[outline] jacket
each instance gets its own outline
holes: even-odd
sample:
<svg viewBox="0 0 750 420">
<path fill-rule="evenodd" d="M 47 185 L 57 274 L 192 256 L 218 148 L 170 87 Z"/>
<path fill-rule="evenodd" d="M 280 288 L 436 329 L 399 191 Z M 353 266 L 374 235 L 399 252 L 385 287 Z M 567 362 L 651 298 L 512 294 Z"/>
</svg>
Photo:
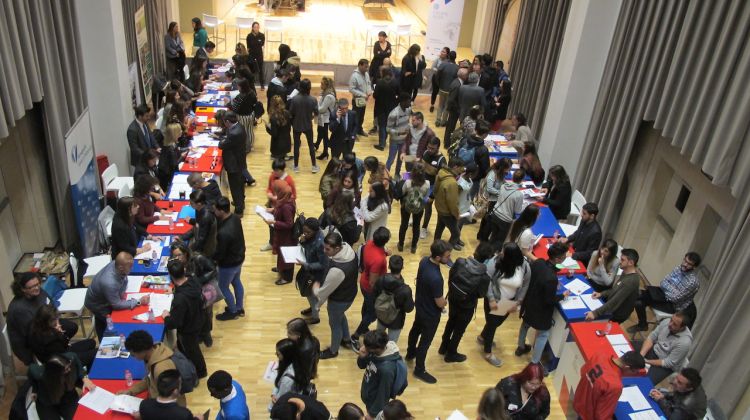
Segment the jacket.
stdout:
<svg viewBox="0 0 750 420">
<path fill-rule="evenodd" d="M 381 355 L 376 355 L 371 353 L 364 357 L 357 357 L 357 363 L 358 367 L 365 370 L 361 386 L 361 399 L 365 404 L 367 412 L 372 418 L 376 417 L 394 395 L 392 395 L 392 387 L 397 375 L 397 363 L 401 358 L 397 344 L 389 340 L 384 351 Z"/>
<path fill-rule="evenodd" d="M 199 253 L 193 253 L 188 264 L 188 275 L 197 281 L 202 286 L 213 280 L 217 280 L 217 271 L 214 262 L 208 257 Z"/>
<path fill-rule="evenodd" d="M 203 298 L 201 286 L 196 278 L 188 278 L 183 284 L 175 288 L 174 295 L 170 310 L 170 314 L 164 320 L 165 329 L 176 329 L 178 334 L 191 335 L 196 335 L 202 330 L 205 319 L 203 305 Z"/>
<path fill-rule="evenodd" d="M 389 115 L 392 110 L 398 106 L 398 91 L 399 87 L 397 82 L 393 77 L 389 78 L 380 79 L 375 86 L 373 95 L 375 100 L 374 112 L 374 116 Z"/>
<path fill-rule="evenodd" d="M 511 182 L 505 182 L 500 189 L 497 201 L 493 209 L 493 214 L 502 221 L 509 223 L 515 219 L 515 214 L 520 214 L 523 210 L 523 194 L 520 190 L 518 184 Z"/>
<path fill-rule="evenodd" d="M 358 69 L 355 69 L 350 77 L 349 82 L 349 91 L 352 95 L 353 98 L 359 98 L 357 97 L 365 98 L 372 93 L 371 83 L 369 74 L 366 71 L 363 75 Z"/>
<path fill-rule="evenodd" d="M 463 80 L 457 77 L 450 84 L 448 92 L 449 92 L 446 104 L 446 108 L 451 115 L 459 115 L 460 107 L 458 99 L 460 87 L 463 86 Z"/>
<path fill-rule="evenodd" d="M 607 301 L 602 306 L 591 312 L 597 317 L 604 314 L 611 313 L 613 321 L 619 322 L 623 322 L 628 319 L 634 308 L 639 295 L 640 276 L 636 273 L 621 275 L 613 285 L 611 289 L 606 290 L 601 293 L 601 297 Z"/>
<path fill-rule="evenodd" d="M 457 183 L 455 174 L 447 168 L 441 168 L 438 173 L 436 179 L 436 183 L 433 191 L 435 210 L 441 215 L 451 215 L 457 218 L 459 217 L 458 202 L 459 188 Z"/>
<path fill-rule="evenodd" d="M 29 342 L 28 337 L 32 322 L 35 315 L 39 308 L 52 302 L 44 290 L 40 290 L 40 294 L 31 300 L 24 297 L 14 297 L 9 305 L 6 318 L 10 343 L 13 353 L 23 362 L 28 365 L 33 362 L 33 354 Z"/>
<path fill-rule="evenodd" d="M 553 186 L 549 180 L 545 186 L 549 188 L 543 200 L 543 203 L 547 204 L 557 220 L 566 219 L 570 212 L 572 196 L 572 188 L 569 182 L 563 183 L 559 183 Z"/>
<path fill-rule="evenodd" d="M 478 105 L 484 110 L 486 107 L 486 102 L 484 89 L 477 85 L 463 84 L 458 91 L 458 98 L 457 98 L 460 111 L 459 116 L 459 120 L 463 120 L 469 113 L 469 111 L 473 106 Z"/>
<path fill-rule="evenodd" d="M 87 290 L 84 303 L 85 307 L 95 315 L 103 318 L 110 314 L 113 310 L 132 309 L 139 303 L 134 299 L 122 299 L 127 287 L 127 275 L 120 275 L 116 270 L 115 261 L 111 261 L 108 265 L 103 268 L 93 279 Z"/>
<path fill-rule="evenodd" d="M 334 141 L 341 142 L 348 140 L 354 142 L 356 138 L 357 114 L 352 109 L 346 112 L 346 126 L 344 126 L 344 118 L 342 115 L 341 119 L 337 118 L 336 113 L 331 113 L 329 124 L 329 129 L 331 133 L 331 137 L 330 141 L 332 145 Z"/>
<path fill-rule="evenodd" d="M 176 369 L 176 366 L 170 357 L 175 353 L 164 344 L 160 342 L 155 344 L 151 356 L 147 362 L 145 360 L 145 370 L 147 373 L 143 380 L 137 382 L 127 390 L 129 395 L 136 395 L 147 390 L 150 398 L 158 398 L 158 393 L 156 379 L 162 373 L 168 370 Z M 178 405 L 186 407 L 186 399 L 184 395 L 180 395 L 177 401 Z"/>
<path fill-rule="evenodd" d="M 328 94 L 322 95 L 318 100 L 318 126 L 323 126 L 329 123 L 331 114 L 335 114 L 337 108 L 335 95 L 331 93 L 326 93 Z"/>
<path fill-rule="evenodd" d="M 572 244 L 574 251 L 572 258 L 587 264 L 589 261 L 593 252 L 597 250 L 602 240 L 602 232 L 598 221 L 595 220 L 580 224 L 577 230 L 572 235 L 568 237 L 568 242 Z"/>
<path fill-rule="evenodd" d="M 533 328 L 540 331 L 549 330 L 552 325 L 553 312 L 556 304 L 562 299 L 562 295 L 558 296 L 557 292 L 558 280 L 555 266 L 548 260 L 539 259 L 530 264 L 531 270 L 531 278 L 529 288 L 521 306 L 521 316 L 524 322 Z"/>
<path fill-rule="evenodd" d="M 280 96 L 282 100 L 285 105 L 287 104 L 287 92 L 286 88 L 281 80 L 275 77 L 274 77 L 268 85 L 267 96 L 267 101 L 266 110 L 270 109 L 270 102 L 273 96 Z"/>
<path fill-rule="evenodd" d="M 212 179 L 207 181 L 207 185 L 200 188 L 206 195 L 206 203 L 208 207 L 213 207 L 217 201 L 222 195 L 220 188 L 216 180 Z"/>
<path fill-rule="evenodd" d="M 408 54 L 407 54 L 402 58 L 401 65 L 401 71 L 402 75 L 401 80 L 401 87 L 402 91 L 410 92 L 415 89 L 419 89 L 422 84 L 422 76 L 423 72 L 426 67 L 426 62 L 424 56 L 419 56 L 418 59 Z M 410 75 L 405 75 L 409 71 Z"/>
<path fill-rule="evenodd" d="M 387 123 L 387 128 L 390 138 L 391 143 L 400 143 L 404 141 L 409 132 L 410 123 L 411 107 L 407 107 L 406 109 L 402 109 L 401 106 L 397 106 L 388 114 Z"/>
<path fill-rule="evenodd" d="M 289 110 L 292 116 L 292 127 L 295 132 L 303 132 L 312 130 L 312 119 L 319 114 L 318 105 L 316 99 L 309 95 L 298 94 L 289 101 Z"/>
<path fill-rule="evenodd" d="M 329 259 L 323 251 L 323 244 L 324 236 L 323 231 L 319 230 L 313 238 L 304 242 L 300 242 L 306 262 L 301 267 L 312 276 L 315 281 L 322 282 L 324 278 L 329 265 Z"/>
<path fill-rule="evenodd" d="M 184 43 L 181 36 L 172 37 L 168 32 L 164 38 L 164 45 L 166 57 L 169 59 L 173 58 L 177 58 L 180 52 L 185 53 L 185 48 Z"/>
<path fill-rule="evenodd" d="M 476 176 L 472 178 L 475 182 L 479 181 L 486 176 L 489 170 L 490 166 L 489 151 L 485 145 L 483 139 L 478 137 L 470 136 L 467 139 L 467 146 L 475 148 L 474 157 L 474 162 L 478 168 Z"/>
<path fill-rule="evenodd" d="M 392 323 L 388 324 L 378 320 L 382 324 L 391 329 L 403 329 L 405 322 L 406 313 L 411 313 L 414 309 L 415 305 L 411 288 L 404 282 L 402 277 L 390 274 L 386 274 L 378 279 L 373 290 L 373 295 L 377 298 L 381 293 L 386 292 L 393 294 L 394 302 L 399 311 L 397 318 Z"/>
<path fill-rule="evenodd" d="M 574 395 L 573 408 L 582 420 L 609 420 L 613 418 L 623 387 L 622 382 L 622 370 L 612 362 L 612 355 L 607 352 L 599 352 L 592 355 L 590 359 L 580 368 L 580 379 Z"/>
<path fill-rule="evenodd" d="M 215 216 L 208 206 L 204 206 L 200 211 L 196 211 L 196 216 L 194 220 L 196 224 L 193 229 L 180 237 L 184 240 L 192 240 L 189 244 L 191 250 L 212 258 L 216 248 L 217 222 Z"/>
<path fill-rule="evenodd" d="M 140 229 L 135 225 L 129 225 L 119 217 L 116 213 L 112 220 L 111 237 L 111 255 L 113 259 L 121 252 L 126 252 L 134 256 L 136 255 L 137 248 L 140 235 L 138 231 Z"/>
<path fill-rule="evenodd" d="M 218 221 L 217 238 L 217 246 L 214 258 L 219 267 L 234 267 L 243 263 L 245 258 L 245 245 L 244 234 L 240 218 L 234 214 L 230 214 L 226 219 Z"/>
<path fill-rule="evenodd" d="M 159 210 L 155 204 L 148 195 L 144 197 L 135 197 L 135 202 L 139 205 L 138 211 L 135 216 L 135 221 L 141 228 L 145 229 L 150 224 L 160 219 Z"/>
<path fill-rule="evenodd" d="M 126 135 L 130 151 L 130 165 L 135 166 L 141 161 L 141 157 L 146 150 L 153 147 L 152 140 L 146 139 L 143 131 L 139 123 L 134 119 L 127 128 Z"/>
<path fill-rule="evenodd" d="M 490 282 L 490 278 L 487 274 L 487 267 L 483 264 L 472 258 L 458 258 L 450 269 L 448 282 L 449 288 L 448 294 L 449 304 L 457 308 L 474 310 L 476 308 L 478 299 L 484 297 L 488 290 Z M 478 281 L 472 290 L 468 289 L 469 281 Z"/>
<path fill-rule="evenodd" d="M 381 203 L 372 210 L 369 210 L 367 204 L 370 196 L 365 195 L 361 197 L 360 209 L 365 223 L 367 227 L 366 232 L 366 240 L 371 240 L 375 231 L 380 227 L 386 227 L 389 213 L 389 207 L 387 201 Z"/>
<path fill-rule="evenodd" d="M 689 420 L 699 420 L 705 418 L 707 407 L 707 397 L 701 385 L 692 391 L 684 393 L 674 392 L 662 392 L 665 397 L 657 402 L 659 406 L 668 420 L 674 419 Z"/>
<path fill-rule="evenodd" d="M 246 160 L 245 145 L 247 134 L 244 127 L 239 122 L 228 128 L 226 139 L 220 141 L 218 146 L 223 152 L 222 158 L 225 170 L 229 173 L 236 173 L 241 172 L 247 168 Z"/>
<path fill-rule="evenodd" d="M 425 131 L 419 139 L 415 156 L 417 159 L 421 159 L 427 146 L 431 140 L 435 137 L 434 131 L 429 127 L 425 125 Z M 413 140 L 412 135 L 412 129 L 411 126 L 404 140 L 404 143 L 401 150 L 402 154 L 408 155 Z"/>
<path fill-rule="evenodd" d="M 220 401 L 220 409 L 216 416 L 216 420 L 250 420 L 250 414 L 247 402 L 246 394 L 240 384 L 236 381 L 232 379 L 232 389 L 231 394 Z"/>
<path fill-rule="evenodd" d="M 159 155 L 158 170 L 158 178 L 163 187 L 168 186 L 172 179 L 174 173 L 178 170 L 181 157 L 181 150 L 175 145 L 163 146 Z"/>
<path fill-rule="evenodd" d="M 357 257 L 354 251 L 348 243 L 343 243 L 342 249 L 329 260 L 329 267 L 324 282 L 315 294 L 319 298 L 318 308 L 322 307 L 323 303 L 329 298 L 337 302 L 352 302 L 357 294 L 358 265 Z"/>
<path fill-rule="evenodd" d="M 522 384 L 511 376 L 502 379 L 495 387 L 501 391 L 505 399 L 506 408 L 512 420 L 539 420 L 547 418 L 550 413 L 550 396 L 546 389 L 537 391 L 539 400 L 532 395 L 524 405 L 521 390 Z"/>
<path fill-rule="evenodd" d="M 453 62 L 446 62 L 439 66 L 437 73 L 437 77 L 438 85 L 440 90 L 445 92 L 449 92 L 452 83 L 457 77 L 457 73 L 459 68 L 457 64 Z"/>
<path fill-rule="evenodd" d="M 249 54 L 262 62 L 263 56 L 263 47 L 265 43 L 265 36 L 262 32 L 258 32 L 258 34 L 255 34 L 251 31 L 246 38 L 246 44 Z"/>
</svg>

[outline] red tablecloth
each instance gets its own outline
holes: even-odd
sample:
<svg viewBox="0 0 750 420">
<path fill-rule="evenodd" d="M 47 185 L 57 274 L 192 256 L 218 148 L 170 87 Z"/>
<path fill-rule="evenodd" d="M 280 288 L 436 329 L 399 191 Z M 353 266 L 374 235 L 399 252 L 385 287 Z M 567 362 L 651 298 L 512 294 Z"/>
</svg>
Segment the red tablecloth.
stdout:
<svg viewBox="0 0 750 420">
<path fill-rule="evenodd" d="M 105 419 L 114 419 L 131 420 L 134 418 L 128 414 L 118 412 L 108 411 L 103 414 L 100 414 L 86 407 L 79 405 L 74 416 L 74 420 Z M 114 393 L 128 388 L 125 380 L 105 380 L 95 379 L 91 381 L 97 386 Z M 148 397 L 148 392 L 145 391 L 137 395 L 138 398 L 144 399 Z"/>
<path fill-rule="evenodd" d="M 179 170 L 183 172 L 206 172 L 216 174 L 220 174 L 223 167 L 222 150 L 217 147 L 207 147 L 205 151 L 200 157 L 196 158 L 186 157 L 185 161 L 180 164 Z M 213 156 L 215 152 L 217 156 Z"/>
<path fill-rule="evenodd" d="M 551 238 L 541 238 L 537 244 L 532 251 L 537 258 L 546 259 L 548 258 L 548 249 L 547 245 L 553 242 L 555 240 Z M 587 270 L 585 266 L 579 261 L 578 262 L 579 268 L 572 271 L 575 274 L 586 274 Z M 565 275 L 571 271 L 567 269 L 563 269 L 558 272 L 559 275 Z M 573 250 L 572 246 L 569 246 L 569 250 L 572 254 Z"/>
<path fill-rule="evenodd" d="M 606 336 L 598 336 L 595 331 L 605 329 L 607 321 L 596 321 L 594 322 L 576 322 L 569 325 L 570 331 L 584 360 L 588 361 L 596 353 L 604 353 L 616 357 L 617 355 Z M 613 322 L 609 335 L 621 334 L 626 335 L 618 323 Z M 645 368 L 640 375 L 629 375 L 632 376 L 642 376 L 646 374 Z"/>
<path fill-rule="evenodd" d="M 146 229 L 148 234 L 155 235 L 181 235 L 186 233 L 194 227 L 186 220 L 177 220 L 173 225 L 173 230 L 170 230 L 169 225 L 159 225 L 149 224 Z"/>
<path fill-rule="evenodd" d="M 154 203 L 157 207 L 163 210 L 168 210 L 178 212 L 185 206 L 190 204 L 189 200 L 173 200 L 171 209 L 169 200 L 159 200 Z"/>
<path fill-rule="evenodd" d="M 156 319 L 152 322 L 144 322 L 134 319 L 134 316 L 139 315 L 148 311 L 148 305 L 140 305 L 131 310 L 121 310 L 113 311 L 111 315 L 113 322 L 118 323 L 144 323 L 163 324 L 164 321 L 160 314 L 154 314 Z M 141 287 L 140 293 L 166 293 L 171 292 L 171 290 L 157 289 L 152 289 L 148 287 Z"/>
</svg>

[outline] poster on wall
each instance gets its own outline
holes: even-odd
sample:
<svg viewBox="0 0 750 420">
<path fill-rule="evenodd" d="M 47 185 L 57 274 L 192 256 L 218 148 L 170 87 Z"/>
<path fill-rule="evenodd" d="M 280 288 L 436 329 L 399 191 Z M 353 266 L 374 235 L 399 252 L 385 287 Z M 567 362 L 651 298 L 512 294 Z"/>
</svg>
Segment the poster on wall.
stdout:
<svg viewBox="0 0 750 420">
<path fill-rule="evenodd" d="M 138 103 L 146 103 L 151 96 L 152 79 L 154 74 L 152 53 L 149 46 L 144 5 L 135 12 L 135 30 L 138 54 L 138 58 L 141 74 L 143 90 L 143 102 Z"/>
<path fill-rule="evenodd" d="M 457 49 L 464 4 L 464 0 L 422 0 L 431 2 L 428 16 L 424 55 L 429 60 L 434 60 L 439 56 L 440 50 L 444 47 L 448 47 L 452 50 Z"/>
<path fill-rule="evenodd" d="M 138 69 L 137 62 L 134 62 L 129 65 L 129 78 L 130 90 L 131 104 L 134 109 L 138 104 L 142 103 L 142 99 L 141 95 L 142 93 L 139 88 L 138 79 Z"/>
<path fill-rule="evenodd" d="M 71 198 L 74 208 L 77 227 L 84 258 L 97 254 L 99 245 L 97 238 L 98 224 L 97 220 L 100 209 L 99 196 L 98 178 L 92 141 L 92 135 L 88 109 L 85 110 L 70 130 L 65 137 L 67 164 L 71 189 Z"/>
</svg>

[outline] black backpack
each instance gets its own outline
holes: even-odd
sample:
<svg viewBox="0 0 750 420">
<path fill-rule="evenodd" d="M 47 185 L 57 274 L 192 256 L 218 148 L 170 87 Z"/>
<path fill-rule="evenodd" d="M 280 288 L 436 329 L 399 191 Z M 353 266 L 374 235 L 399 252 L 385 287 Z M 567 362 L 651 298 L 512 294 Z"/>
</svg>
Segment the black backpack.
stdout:
<svg viewBox="0 0 750 420">
<path fill-rule="evenodd" d="M 489 285 L 490 279 L 487 273 L 486 265 L 472 258 L 458 258 L 449 272 L 449 296 L 462 302 L 473 304 L 478 298 L 486 295 Z"/>
<path fill-rule="evenodd" d="M 255 120 L 256 119 L 260 119 L 265 113 L 264 104 L 260 101 L 256 101 L 253 107 L 253 112 Z"/>
<path fill-rule="evenodd" d="M 294 239 L 295 237 L 295 242 L 296 242 L 303 232 L 303 228 L 305 223 L 306 217 L 305 219 L 304 213 L 299 213 L 292 227 L 292 232 Z"/>
<path fill-rule="evenodd" d="M 393 186 L 391 193 L 393 199 L 396 200 L 401 200 L 404 196 L 403 188 L 405 183 L 405 179 L 401 179 L 394 185 Z"/>
</svg>

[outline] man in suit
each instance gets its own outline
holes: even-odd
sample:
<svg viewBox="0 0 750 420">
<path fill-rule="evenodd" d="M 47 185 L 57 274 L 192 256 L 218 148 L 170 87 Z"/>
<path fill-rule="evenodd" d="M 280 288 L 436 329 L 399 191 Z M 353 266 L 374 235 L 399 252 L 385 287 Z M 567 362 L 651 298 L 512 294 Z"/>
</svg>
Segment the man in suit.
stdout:
<svg viewBox="0 0 750 420">
<path fill-rule="evenodd" d="M 331 138 L 330 142 L 332 151 L 332 157 L 339 158 L 342 153 L 345 154 L 352 152 L 356 137 L 356 133 L 358 118 L 356 112 L 348 109 L 350 104 L 346 98 L 340 98 L 337 103 L 337 110 L 335 115 L 331 115 L 329 124 L 329 128 L 331 132 Z"/>
<path fill-rule="evenodd" d="M 477 73 L 472 73 L 468 75 L 467 82 L 459 88 L 458 94 L 459 114 L 459 121 L 463 121 L 465 117 L 469 114 L 469 110 L 474 106 L 479 105 L 483 111 L 486 106 L 486 102 L 483 88 L 478 85 L 481 76 Z"/>
<path fill-rule="evenodd" d="M 224 169 L 226 170 L 230 191 L 235 209 L 234 213 L 240 216 L 244 213 L 245 200 L 243 171 L 247 168 L 245 156 L 245 145 L 247 133 L 244 127 L 238 123 L 238 118 L 236 114 L 230 111 L 225 114 L 224 123 L 227 134 L 225 139 L 221 140 L 218 147 L 223 151 L 223 157 Z"/>
<path fill-rule="evenodd" d="M 148 126 L 148 121 L 151 116 L 151 109 L 145 104 L 134 107 L 135 118 L 128 128 L 126 134 L 127 139 L 130 150 L 130 160 L 131 166 L 136 166 L 141 160 L 143 153 L 149 149 L 160 151 L 160 149 Z"/>
<path fill-rule="evenodd" d="M 458 100 L 459 89 L 467 79 L 469 73 L 469 69 L 465 67 L 460 67 L 457 73 L 457 77 L 450 84 L 446 108 L 448 112 L 448 117 L 445 125 L 444 146 L 447 150 L 451 144 L 451 135 L 455 128 L 457 123 L 460 111 L 460 108 Z"/>
</svg>

